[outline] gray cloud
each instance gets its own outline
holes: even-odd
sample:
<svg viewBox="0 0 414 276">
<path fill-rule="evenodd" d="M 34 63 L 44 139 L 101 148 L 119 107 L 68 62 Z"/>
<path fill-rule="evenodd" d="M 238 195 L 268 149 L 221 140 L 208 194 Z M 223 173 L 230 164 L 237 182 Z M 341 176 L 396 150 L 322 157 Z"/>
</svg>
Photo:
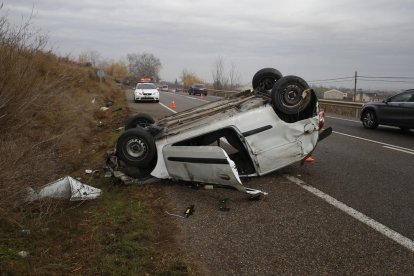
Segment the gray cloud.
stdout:
<svg viewBox="0 0 414 276">
<path fill-rule="evenodd" d="M 381 0 L 377 1 L 335 0 L 331 1 L 311 0 L 278 1 L 266 0 L 249 1 L 245 0 L 211 0 L 207 1 L 191 0 L 170 0 L 148 1 L 137 0 L 112 1 L 96 0 L 72 1 L 54 0 L 32 1 L 15 0 L 5 3 L 4 8 L 15 21 L 22 16 L 28 16 L 33 8 L 36 14 L 33 23 L 48 33 L 51 44 L 59 54 L 70 54 L 75 57 L 84 50 L 97 50 L 106 58 L 119 59 L 130 53 L 150 52 L 159 57 L 163 65 L 162 77 L 168 80 L 175 80 L 184 68 L 193 71 L 206 81 L 210 81 L 215 59 L 220 55 L 229 63 L 235 63 L 245 82 L 249 82 L 252 75 L 262 67 L 276 67 L 285 74 L 297 74 L 308 80 L 323 79 L 353 75 L 355 70 L 364 75 L 381 76 L 405 76 L 414 77 L 414 56 L 412 52 L 414 45 L 414 2 L 402 0 L 389 1 Z M 361 86 L 368 88 L 385 87 L 384 83 L 361 82 Z M 412 84 L 392 83 L 387 86 L 398 89 L 414 86 L 414 79 Z"/>
</svg>

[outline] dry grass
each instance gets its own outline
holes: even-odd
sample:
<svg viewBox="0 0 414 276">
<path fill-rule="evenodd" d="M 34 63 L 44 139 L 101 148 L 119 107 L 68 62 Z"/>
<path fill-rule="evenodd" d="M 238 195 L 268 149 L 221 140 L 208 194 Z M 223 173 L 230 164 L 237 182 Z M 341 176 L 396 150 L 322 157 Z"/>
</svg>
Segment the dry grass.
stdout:
<svg viewBox="0 0 414 276">
<path fill-rule="evenodd" d="M 31 31 L 28 23 L 16 28 L 12 28 L 5 17 L 0 17 L 0 180 L 0 227 L 4 229 L 13 228 L 20 225 L 26 192 L 26 186 L 37 187 L 80 169 L 85 159 L 90 153 L 82 151 L 83 145 L 95 142 L 90 139 L 91 130 L 97 129 L 99 108 L 112 98 L 117 89 L 108 83 L 100 83 L 93 68 L 80 66 L 61 59 L 49 52 L 44 52 L 45 38 L 35 32 Z M 49 204 L 40 204 L 40 215 L 52 209 Z"/>
</svg>

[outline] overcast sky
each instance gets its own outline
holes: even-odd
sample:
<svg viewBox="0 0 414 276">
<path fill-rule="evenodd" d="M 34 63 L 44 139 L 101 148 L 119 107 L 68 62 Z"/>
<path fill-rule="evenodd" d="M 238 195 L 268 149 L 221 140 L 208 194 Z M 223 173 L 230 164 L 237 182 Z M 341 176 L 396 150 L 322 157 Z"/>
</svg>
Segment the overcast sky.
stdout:
<svg viewBox="0 0 414 276">
<path fill-rule="evenodd" d="M 7 12 L 10 20 L 17 22 L 23 17 L 27 18 L 33 9 L 35 13 L 33 24 L 49 36 L 49 45 L 59 55 L 69 55 L 75 58 L 82 52 L 95 49 L 106 59 L 125 59 L 127 53 L 151 53 L 160 59 L 163 67 L 160 74 L 163 79 L 174 81 L 184 69 L 194 72 L 205 81 L 211 82 L 214 64 L 218 57 L 223 57 L 228 69 L 234 63 L 243 83 L 248 83 L 255 72 L 264 67 L 275 67 L 285 75 L 298 75 L 309 81 L 353 76 L 357 70 L 358 75 L 388 77 L 413 77 L 405 82 L 358 81 L 358 88 L 374 89 L 380 87 L 389 87 L 396 90 L 414 87 L 414 4 L 413 0 L 276 0 L 134 0 L 112 1 L 102 0 L 5 0 L 2 13 Z M 353 87 L 353 79 L 342 82 L 325 83 Z"/>
</svg>

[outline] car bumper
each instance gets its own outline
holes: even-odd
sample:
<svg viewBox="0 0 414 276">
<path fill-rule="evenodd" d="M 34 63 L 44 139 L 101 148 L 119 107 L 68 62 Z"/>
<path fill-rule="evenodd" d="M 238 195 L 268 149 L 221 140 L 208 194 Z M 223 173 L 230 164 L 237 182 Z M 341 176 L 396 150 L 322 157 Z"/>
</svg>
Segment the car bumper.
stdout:
<svg viewBox="0 0 414 276">
<path fill-rule="evenodd" d="M 159 96 L 135 96 L 135 101 L 159 101 Z"/>
</svg>

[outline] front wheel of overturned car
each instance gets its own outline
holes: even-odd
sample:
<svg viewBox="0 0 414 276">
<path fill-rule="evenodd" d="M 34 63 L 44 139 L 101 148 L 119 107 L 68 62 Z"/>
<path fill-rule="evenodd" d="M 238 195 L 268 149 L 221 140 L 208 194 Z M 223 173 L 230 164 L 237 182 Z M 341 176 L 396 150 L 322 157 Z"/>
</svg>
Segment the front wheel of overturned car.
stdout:
<svg viewBox="0 0 414 276">
<path fill-rule="evenodd" d="M 280 79 L 282 78 L 282 76 L 281 72 L 276 69 L 272 68 L 264 68 L 255 73 L 252 80 L 252 85 L 254 90 L 257 88 L 262 91 L 271 90 L 276 82 Z"/>
<path fill-rule="evenodd" d="M 305 109 L 311 102 L 312 92 L 305 80 L 297 76 L 285 76 L 276 82 L 272 90 L 271 95 L 272 103 L 275 109 L 284 114 L 289 115 L 297 114 Z"/>
<path fill-rule="evenodd" d="M 375 113 L 373 110 L 367 110 L 363 112 L 362 117 L 362 123 L 365 128 L 370 129 L 374 129 L 378 127 L 378 124 Z"/>
<path fill-rule="evenodd" d="M 155 141 L 151 134 L 141 127 L 137 127 L 132 129 L 126 130 L 118 139 L 116 146 L 116 153 L 117 157 L 126 163 L 126 164 L 143 168 L 147 168 L 153 164 L 156 157 L 156 146 Z"/>
<path fill-rule="evenodd" d="M 126 122 L 125 126 L 125 130 L 127 130 L 133 128 L 140 127 L 145 128 L 155 123 L 154 119 L 149 115 L 145 113 L 139 113 L 129 118 Z"/>
</svg>

